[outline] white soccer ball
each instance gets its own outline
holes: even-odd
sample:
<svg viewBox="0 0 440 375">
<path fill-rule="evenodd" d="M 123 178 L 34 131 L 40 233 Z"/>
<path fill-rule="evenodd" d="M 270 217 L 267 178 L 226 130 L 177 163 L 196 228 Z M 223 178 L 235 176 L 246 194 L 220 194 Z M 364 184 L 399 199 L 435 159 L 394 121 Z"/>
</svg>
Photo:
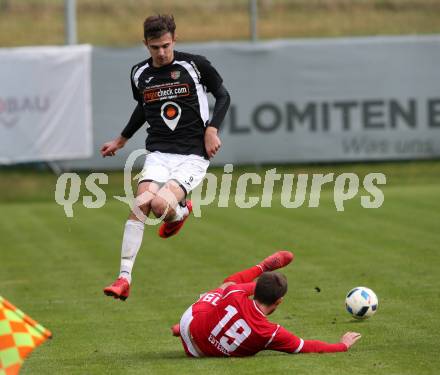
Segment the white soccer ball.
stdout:
<svg viewBox="0 0 440 375">
<path fill-rule="evenodd" d="M 345 302 L 346 309 L 354 318 L 359 319 L 365 319 L 370 317 L 376 313 L 378 306 L 378 299 L 375 293 L 371 289 L 364 287 L 360 286 L 352 289 L 348 293 L 346 297 Z"/>
</svg>

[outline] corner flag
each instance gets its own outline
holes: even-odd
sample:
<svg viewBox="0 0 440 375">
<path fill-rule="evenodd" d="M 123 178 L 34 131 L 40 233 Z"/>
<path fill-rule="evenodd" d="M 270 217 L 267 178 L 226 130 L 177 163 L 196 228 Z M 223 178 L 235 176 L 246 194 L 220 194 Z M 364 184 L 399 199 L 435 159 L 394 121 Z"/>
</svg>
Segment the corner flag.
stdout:
<svg viewBox="0 0 440 375">
<path fill-rule="evenodd" d="M 25 358 L 32 350 L 52 336 L 51 332 L 33 320 L 1 296 L 0 297 L 0 375 L 14 375 L 18 374 L 21 366 Z"/>
</svg>

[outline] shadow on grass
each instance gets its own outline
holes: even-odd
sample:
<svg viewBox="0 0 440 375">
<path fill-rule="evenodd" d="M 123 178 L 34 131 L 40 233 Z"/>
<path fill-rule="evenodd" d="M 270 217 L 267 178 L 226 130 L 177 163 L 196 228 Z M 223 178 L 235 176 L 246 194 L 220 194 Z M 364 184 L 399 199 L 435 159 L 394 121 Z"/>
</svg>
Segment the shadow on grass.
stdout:
<svg viewBox="0 0 440 375">
<path fill-rule="evenodd" d="M 152 352 L 142 351 L 136 351 L 127 353 L 95 352 L 92 358 L 96 361 L 115 362 L 119 362 L 120 360 L 129 361 L 144 361 L 146 362 L 165 359 L 168 360 L 179 359 L 179 360 L 187 358 L 182 348 L 182 350 L 156 351 Z"/>
<path fill-rule="evenodd" d="M 347 321 L 347 323 L 352 324 L 361 324 L 366 322 L 368 320 L 366 319 L 351 319 Z"/>
<path fill-rule="evenodd" d="M 183 350 L 153 351 L 148 352 L 144 351 L 139 351 L 128 354 L 125 353 L 120 357 L 111 353 L 95 353 L 94 360 L 102 361 L 107 363 L 114 362 L 119 362 L 119 359 L 130 362 L 132 361 L 137 363 L 142 362 L 146 362 L 144 363 L 166 360 L 173 360 L 204 361 L 208 360 L 213 361 L 221 360 L 219 361 L 231 360 L 233 361 L 243 359 L 238 357 L 205 357 L 194 359 L 196 358 L 187 357 Z M 264 351 L 255 356 L 246 357 L 248 360 L 260 357 L 266 357 L 268 356 L 273 357 L 284 356 L 287 354 L 274 351 Z"/>
</svg>

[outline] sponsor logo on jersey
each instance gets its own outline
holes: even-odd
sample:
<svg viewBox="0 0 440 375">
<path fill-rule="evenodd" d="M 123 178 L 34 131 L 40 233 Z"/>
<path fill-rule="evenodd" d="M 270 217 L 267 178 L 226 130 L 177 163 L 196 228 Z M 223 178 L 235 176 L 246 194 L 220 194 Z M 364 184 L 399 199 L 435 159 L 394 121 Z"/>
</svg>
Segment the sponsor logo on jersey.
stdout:
<svg viewBox="0 0 440 375">
<path fill-rule="evenodd" d="M 182 111 L 180 106 L 173 102 L 169 101 L 164 103 L 161 107 L 161 116 L 167 126 L 173 131 L 174 131 L 176 127 L 181 116 Z"/>
<path fill-rule="evenodd" d="M 145 79 L 145 83 L 147 84 L 155 77 L 151 76 L 153 77 L 148 77 L 150 78 Z"/>
<path fill-rule="evenodd" d="M 171 74 L 171 78 L 175 80 L 178 80 L 176 79 L 180 78 L 180 71 L 176 70 L 177 71 L 172 71 Z"/>
<path fill-rule="evenodd" d="M 159 87 L 152 89 L 146 90 L 143 92 L 144 102 L 149 103 L 160 100 L 175 99 L 173 98 L 188 96 L 190 93 L 189 84 L 180 84 L 178 85 L 168 85 Z"/>
</svg>

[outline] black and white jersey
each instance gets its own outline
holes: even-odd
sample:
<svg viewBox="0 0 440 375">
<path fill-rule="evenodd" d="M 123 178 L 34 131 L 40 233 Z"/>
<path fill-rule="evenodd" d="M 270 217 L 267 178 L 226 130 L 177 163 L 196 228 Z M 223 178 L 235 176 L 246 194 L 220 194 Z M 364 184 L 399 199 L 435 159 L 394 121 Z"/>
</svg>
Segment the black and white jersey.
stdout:
<svg viewBox="0 0 440 375">
<path fill-rule="evenodd" d="M 209 112 L 207 96 L 207 92 L 216 91 L 222 84 L 222 79 L 216 70 L 204 56 L 174 51 L 174 61 L 170 64 L 159 68 L 153 67 L 151 58 L 133 66 L 131 73 L 131 82 L 134 99 L 143 107 L 147 126 L 148 135 L 145 148 L 149 151 L 156 151 L 189 155 L 194 154 L 206 157 L 206 153 L 204 145 L 204 131 L 209 119 Z"/>
</svg>

